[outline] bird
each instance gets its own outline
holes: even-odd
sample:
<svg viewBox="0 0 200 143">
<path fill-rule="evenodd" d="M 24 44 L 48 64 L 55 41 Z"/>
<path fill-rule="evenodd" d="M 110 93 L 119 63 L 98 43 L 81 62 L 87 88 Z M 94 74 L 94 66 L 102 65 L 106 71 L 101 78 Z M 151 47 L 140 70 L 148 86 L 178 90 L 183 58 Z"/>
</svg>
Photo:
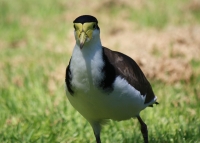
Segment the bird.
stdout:
<svg viewBox="0 0 200 143">
<path fill-rule="evenodd" d="M 148 143 L 148 131 L 147 126 L 140 116 L 140 112 L 147 107 L 151 107 L 155 104 L 158 104 L 157 99 L 149 82 L 140 68 L 134 60 L 128 56 L 120 52 L 112 50 L 101 45 L 100 30 L 97 18 L 91 15 L 81 15 L 74 20 L 73 22 L 75 41 L 75 45 L 68 65 L 66 69 L 65 79 L 66 87 L 66 93 L 68 100 L 71 104 L 91 125 L 97 143 L 101 143 L 100 133 L 103 125 L 109 120 L 118 121 L 127 120 L 133 118 L 137 118 L 140 124 L 144 142 Z"/>
</svg>

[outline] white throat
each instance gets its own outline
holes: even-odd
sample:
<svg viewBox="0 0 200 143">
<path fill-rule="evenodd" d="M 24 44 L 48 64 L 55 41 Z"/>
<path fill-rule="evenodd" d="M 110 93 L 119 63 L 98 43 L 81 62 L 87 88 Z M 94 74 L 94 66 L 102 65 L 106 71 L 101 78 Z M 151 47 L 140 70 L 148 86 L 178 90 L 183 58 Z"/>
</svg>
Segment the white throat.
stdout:
<svg viewBox="0 0 200 143">
<path fill-rule="evenodd" d="M 92 38 L 91 41 L 90 41 L 86 43 L 85 44 L 81 50 L 78 43 L 77 42 L 74 48 L 71 60 L 71 64 L 70 68 L 72 75 L 72 86 L 78 90 L 86 92 L 90 90 L 96 89 L 96 88 L 98 84 L 104 76 L 103 77 L 102 69 L 104 65 L 102 51 L 103 53 L 101 42 L 99 37 L 94 37 L 96 38 Z"/>
</svg>

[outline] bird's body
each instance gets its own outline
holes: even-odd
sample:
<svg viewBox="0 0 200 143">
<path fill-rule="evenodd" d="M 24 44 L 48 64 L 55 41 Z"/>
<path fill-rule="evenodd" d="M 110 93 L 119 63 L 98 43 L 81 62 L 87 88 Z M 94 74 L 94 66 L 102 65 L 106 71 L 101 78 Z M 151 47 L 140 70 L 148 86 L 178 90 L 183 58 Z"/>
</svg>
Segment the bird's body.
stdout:
<svg viewBox="0 0 200 143">
<path fill-rule="evenodd" d="M 93 22 L 97 27 L 97 22 L 95 18 L 91 16 L 86 15 L 78 18 L 74 21 L 75 25 L 75 31 L 76 43 L 72 55 L 71 59 L 68 66 L 66 70 L 66 80 L 67 92 L 68 90 L 67 96 L 70 102 L 74 108 L 88 120 L 93 128 L 97 142 L 101 143 L 100 142 L 100 135 L 101 125 L 105 120 L 110 119 L 119 121 L 129 119 L 135 117 L 140 121 L 139 113 L 148 106 L 152 106 L 153 103 L 156 103 L 156 98 L 148 81 L 142 72 L 137 64 L 129 57 L 121 53 L 114 51 L 108 49 L 102 46 L 99 34 L 99 30 L 96 26 L 93 31 L 91 36 L 91 24 L 94 28 Z M 84 38 L 84 30 L 87 38 Z M 83 21 L 85 17 L 86 21 Z M 90 33 L 87 34 L 88 30 Z M 147 140 L 148 143 L 148 137 Z"/>
<path fill-rule="evenodd" d="M 148 104 L 144 104 L 145 100 L 145 96 L 141 95 L 140 91 L 131 86 L 124 78 L 119 75 L 115 75 L 115 73 L 111 73 L 115 78 L 110 86 L 105 91 L 101 86 L 101 82 L 106 78 L 105 74 L 102 70 L 105 66 L 103 58 L 103 53 L 105 49 L 101 47 L 97 47 L 97 49 L 91 52 L 91 49 L 87 48 L 86 50 L 90 50 L 90 52 L 86 51 L 82 51 L 78 46 L 75 46 L 70 63 L 69 69 L 73 75 L 71 82 L 72 89 L 75 91 L 73 96 L 67 94 L 69 100 L 75 109 L 77 109 L 87 120 L 92 121 L 96 121 L 108 119 L 119 120 L 125 120 L 135 116 L 139 115 L 139 112 L 147 106 L 154 103 L 156 98 L 153 98 Z"/>
</svg>

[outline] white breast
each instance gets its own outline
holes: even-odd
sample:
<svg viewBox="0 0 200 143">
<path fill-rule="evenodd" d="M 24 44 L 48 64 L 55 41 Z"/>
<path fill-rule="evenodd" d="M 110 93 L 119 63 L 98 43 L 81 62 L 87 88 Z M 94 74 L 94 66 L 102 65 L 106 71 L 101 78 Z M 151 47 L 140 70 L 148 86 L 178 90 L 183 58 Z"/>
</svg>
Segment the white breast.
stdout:
<svg viewBox="0 0 200 143">
<path fill-rule="evenodd" d="M 72 73 L 72 86 L 74 91 L 74 95 L 67 94 L 69 100 L 73 107 L 77 110 L 88 120 L 100 120 L 104 119 L 123 120 L 128 119 L 135 116 L 139 114 L 139 112 L 147 106 L 153 103 L 157 99 L 155 99 L 147 105 L 144 104 L 145 96 L 142 96 L 139 91 L 138 91 L 133 87 L 125 80 L 120 77 L 120 76 L 116 78 L 113 84 L 114 88 L 112 92 L 104 92 L 97 87 L 98 82 L 102 79 L 103 75 L 101 71 L 104 64 L 102 57 L 102 49 L 97 47 L 92 49 L 94 51 L 80 51 L 80 47 L 75 47 L 72 56 L 70 69 Z"/>
<path fill-rule="evenodd" d="M 85 47 L 81 50 L 78 46 L 75 46 L 72 56 L 70 69 L 72 73 L 72 87 L 76 88 L 73 90 L 80 90 L 84 92 L 86 92 L 95 88 L 98 83 L 103 77 L 104 76 L 102 72 L 101 71 L 104 64 L 102 57 L 102 47 L 99 46 L 95 47 Z M 88 49 L 83 49 L 86 48 Z"/>
</svg>

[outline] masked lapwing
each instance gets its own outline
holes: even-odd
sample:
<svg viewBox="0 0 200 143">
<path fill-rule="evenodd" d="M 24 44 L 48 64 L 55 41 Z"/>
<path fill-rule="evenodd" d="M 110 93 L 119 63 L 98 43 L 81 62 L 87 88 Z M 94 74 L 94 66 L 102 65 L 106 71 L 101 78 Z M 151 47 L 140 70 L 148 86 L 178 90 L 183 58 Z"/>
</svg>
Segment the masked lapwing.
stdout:
<svg viewBox="0 0 200 143">
<path fill-rule="evenodd" d="M 140 117 L 140 111 L 149 106 L 153 106 L 157 98 L 154 93 L 150 84 L 136 62 L 128 56 L 120 52 L 114 51 L 102 46 L 100 36 L 100 30 L 97 19 L 95 17 L 88 15 L 83 15 L 76 18 L 73 22 L 75 39 L 76 41 L 69 64 L 66 69 L 66 75 L 65 79 L 67 90 L 67 96 L 70 103 L 90 124 L 92 126 L 97 143 L 101 143 L 100 134 L 102 124 L 107 120 L 111 119 L 117 121 L 125 120 L 136 117 L 141 125 L 141 130 L 145 143 L 148 143 L 148 133 L 147 126 Z"/>
</svg>

